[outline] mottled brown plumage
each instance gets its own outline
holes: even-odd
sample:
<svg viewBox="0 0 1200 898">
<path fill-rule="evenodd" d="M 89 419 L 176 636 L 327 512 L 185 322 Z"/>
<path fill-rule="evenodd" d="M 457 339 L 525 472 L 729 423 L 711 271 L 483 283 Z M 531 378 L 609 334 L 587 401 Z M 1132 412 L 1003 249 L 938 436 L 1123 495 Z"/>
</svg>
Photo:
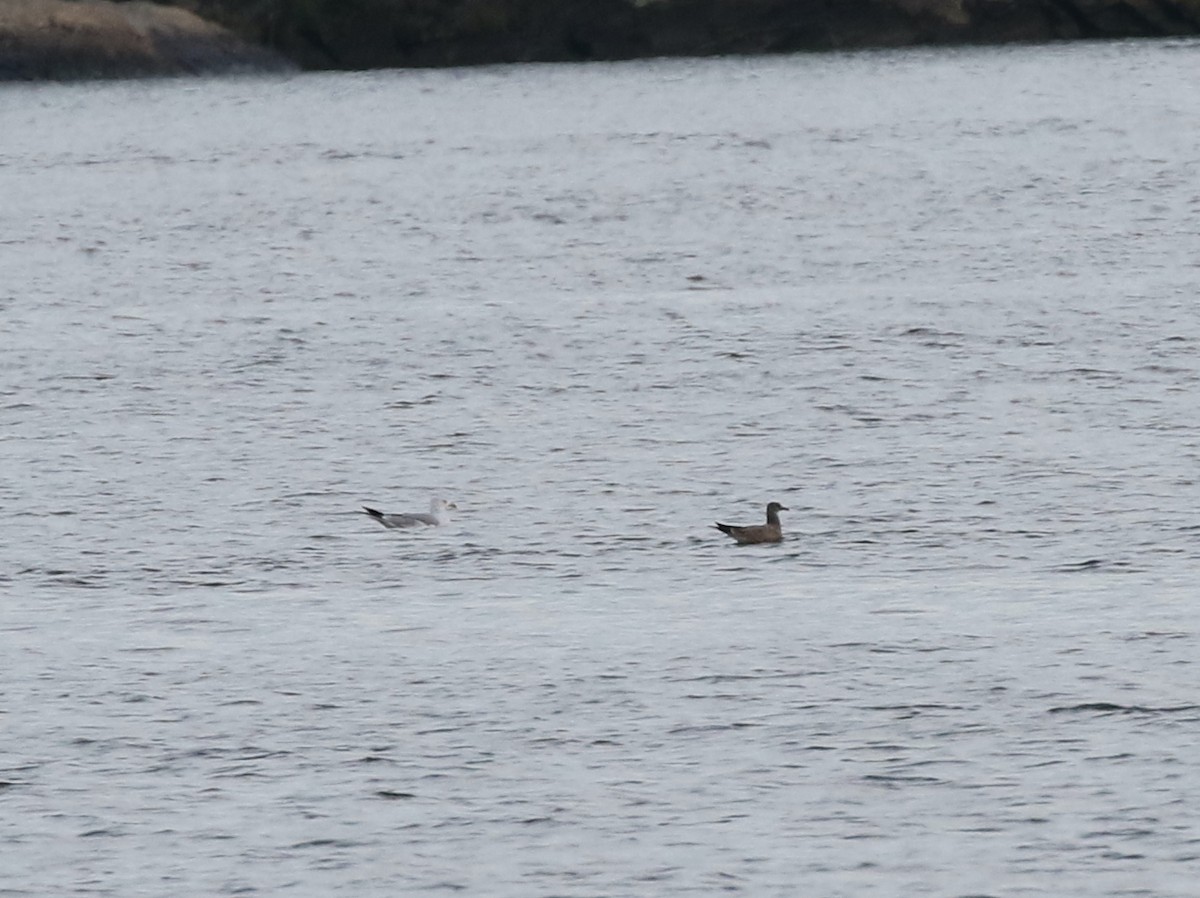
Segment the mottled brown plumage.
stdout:
<svg viewBox="0 0 1200 898">
<path fill-rule="evenodd" d="M 715 523 L 715 527 L 732 538 L 740 545 L 763 543 L 774 543 L 782 541 L 782 531 L 778 511 L 789 509 L 777 502 L 770 502 L 766 509 L 766 524 L 741 526 L 724 524 L 719 522 Z"/>
</svg>

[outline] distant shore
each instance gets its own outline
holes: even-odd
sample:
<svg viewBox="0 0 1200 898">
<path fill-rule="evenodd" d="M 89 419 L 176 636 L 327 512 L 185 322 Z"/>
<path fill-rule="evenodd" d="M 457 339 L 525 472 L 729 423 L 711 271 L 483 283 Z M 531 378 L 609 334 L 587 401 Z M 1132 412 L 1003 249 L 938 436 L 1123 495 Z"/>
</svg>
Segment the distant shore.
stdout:
<svg viewBox="0 0 1200 898">
<path fill-rule="evenodd" d="M 411 0 L 181 0 L 159 3 L 100 0 L 3 0 L 0 4 L 0 80 L 66 79 L 215 73 L 260 70 L 424 67 L 546 61 L 614 60 L 646 57 L 773 53 L 860 48 L 1200 35 L 1200 0 L 768 0 L 444 0 L 434 3 Z"/>
<path fill-rule="evenodd" d="M 295 68 L 293 64 L 283 55 L 182 8 L 143 2 L 116 3 L 105 0 L 3 0 L 0 4 L 0 80 L 65 80 L 224 73 L 240 71 L 275 71 Z"/>
</svg>

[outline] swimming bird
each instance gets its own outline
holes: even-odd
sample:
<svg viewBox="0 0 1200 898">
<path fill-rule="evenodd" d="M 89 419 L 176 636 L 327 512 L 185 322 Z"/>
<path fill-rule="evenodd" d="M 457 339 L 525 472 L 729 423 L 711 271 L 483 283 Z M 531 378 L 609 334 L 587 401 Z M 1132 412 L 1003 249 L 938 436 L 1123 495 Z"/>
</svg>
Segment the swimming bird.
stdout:
<svg viewBox="0 0 1200 898">
<path fill-rule="evenodd" d="M 766 515 L 767 520 L 765 524 L 741 526 L 724 524 L 717 521 L 715 527 L 732 538 L 740 545 L 763 543 L 774 543 L 782 541 L 782 531 L 778 512 L 789 509 L 774 501 L 767 504 Z"/>
<path fill-rule="evenodd" d="M 372 508 L 363 506 L 364 511 L 383 526 L 389 528 L 410 528 L 420 526 L 439 526 L 450 520 L 447 511 L 457 509 L 456 505 L 443 499 L 436 498 L 431 501 L 429 513 L 384 513 Z"/>
</svg>

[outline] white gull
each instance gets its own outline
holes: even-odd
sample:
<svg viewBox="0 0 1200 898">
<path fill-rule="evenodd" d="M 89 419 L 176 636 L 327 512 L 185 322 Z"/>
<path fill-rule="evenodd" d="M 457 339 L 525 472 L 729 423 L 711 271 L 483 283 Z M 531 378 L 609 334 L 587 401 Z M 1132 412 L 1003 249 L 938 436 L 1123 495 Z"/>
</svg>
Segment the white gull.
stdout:
<svg viewBox="0 0 1200 898">
<path fill-rule="evenodd" d="M 421 526 L 437 526 L 447 523 L 449 519 L 448 511 L 458 508 L 455 504 L 436 498 L 431 501 L 429 513 L 386 513 L 364 506 L 364 511 L 383 526 L 389 528 L 409 528 Z"/>
</svg>

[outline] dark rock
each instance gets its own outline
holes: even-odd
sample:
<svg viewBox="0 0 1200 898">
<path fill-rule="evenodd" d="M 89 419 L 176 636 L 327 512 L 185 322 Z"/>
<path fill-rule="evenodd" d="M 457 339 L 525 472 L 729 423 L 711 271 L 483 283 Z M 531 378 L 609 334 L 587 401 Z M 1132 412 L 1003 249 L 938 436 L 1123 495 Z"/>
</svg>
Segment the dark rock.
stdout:
<svg viewBox="0 0 1200 898">
<path fill-rule="evenodd" d="M 283 57 L 309 69 L 358 69 L 544 61 L 612 60 L 651 56 L 751 54 L 912 45 L 1194 35 L 1200 33 L 1200 0 L 177 0 L 173 7 L 140 2 L 114 3 L 103 0 L 6 0 L 0 3 L 0 78 L 184 73 L 279 67 Z"/>
<path fill-rule="evenodd" d="M 1200 34 L 1200 0 L 195 0 L 198 9 L 285 53 L 305 67 L 349 69 L 540 61 L 570 61 L 658 56 L 769 53 L 924 44 L 981 43 Z"/>
</svg>

